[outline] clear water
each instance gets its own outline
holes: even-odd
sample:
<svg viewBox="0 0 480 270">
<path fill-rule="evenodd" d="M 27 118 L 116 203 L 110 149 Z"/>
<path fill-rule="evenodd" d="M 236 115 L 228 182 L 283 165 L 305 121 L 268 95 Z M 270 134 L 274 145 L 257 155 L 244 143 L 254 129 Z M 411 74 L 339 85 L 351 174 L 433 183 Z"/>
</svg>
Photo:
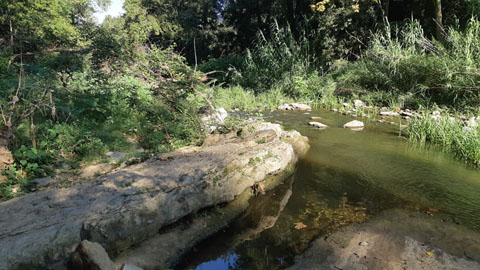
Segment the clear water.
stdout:
<svg viewBox="0 0 480 270">
<path fill-rule="evenodd" d="M 323 111 L 314 111 L 307 115 L 302 112 L 274 112 L 266 116 L 269 121 L 281 121 L 285 129 L 294 129 L 309 137 L 311 147 L 304 159 L 299 162 L 294 175 L 279 187 L 251 200 L 249 209 L 226 229 L 201 243 L 183 258 L 177 269 L 280 269 L 292 264 L 294 256 L 302 253 L 311 241 L 348 224 L 365 221 L 384 209 L 397 208 L 408 208 L 443 216 L 447 220 L 459 223 L 475 230 L 480 230 L 480 170 L 473 169 L 456 160 L 450 155 L 434 149 L 427 149 L 413 145 L 398 135 L 399 126 L 367 122 L 364 131 L 353 131 L 342 128 L 343 124 L 354 119 L 339 114 Z M 310 121 L 317 121 L 327 124 L 329 128 L 322 130 L 311 128 L 306 124 Z M 322 120 L 310 120 L 310 116 L 321 116 Z M 299 222 L 307 228 L 296 229 Z"/>
</svg>

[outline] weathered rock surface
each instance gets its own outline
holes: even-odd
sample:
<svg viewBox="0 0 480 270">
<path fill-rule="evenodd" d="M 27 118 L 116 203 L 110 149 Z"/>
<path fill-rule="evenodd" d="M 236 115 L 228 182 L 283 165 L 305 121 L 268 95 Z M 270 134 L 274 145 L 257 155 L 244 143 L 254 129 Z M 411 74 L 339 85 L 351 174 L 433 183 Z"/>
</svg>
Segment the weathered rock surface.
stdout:
<svg viewBox="0 0 480 270">
<path fill-rule="evenodd" d="M 107 253 L 103 247 L 97 243 L 91 242 L 87 240 L 83 240 L 79 245 L 73 255 L 71 260 L 69 264 L 69 269 L 76 270 L 117 270 L 117 268 L 109 258 Z"/>
<path fill-rule="evenodd" d="M 292 193 L 291 187 L 293 182 L 293 177 L 289 177 L 280 187 L 270 191 L 275 193 L 275 200 L 272 201 L 272 197 L 258 196 L 249 200 L 252 196 L 251 192 L 246 191 L 233 201 L 222 208 L 213 211 L 206 215 L 200 215 L 185 222 L 188 225 L 180 224 L 172 229 L 162 232 L 138 246 L 121 254 L 114 260 L 118 266 L 125 263 L 138 265 L 145 270 L 164 269 L 174 268 L 179 259 L 197 243 L 213 233 L 228 225 L 235 217 L 238 221 L 226 230 L 239 231 L 231 238 L 222 238 L 218 246 L 225 246 L 234 247 L 247 240 L 255 237 L 266 229 L 273 227 L 280 213 L 285 206 Z M 273 177 L 264 183 L 264 188 L 269 189 L 277 185 L 282 178 Z M 276 211 L 266 213 L 265 208 L 271 210 L 276 209 Z M 253 226 L 235 226 L 238 224 L 248 224 Z M 209 254 L 213 256 L 222 254 Z"/>
<path fill-rule="evenodd" d="M 343 125 L 345 126 L 342 127 L 347 128 L 356 129 L 360 129 L 364 127 L 364 123 L 360 121 L 356 120 L 352 120 L 354 121 L 351 121 Z"/>
<path fill-rule="evenodd" d="M 308 149 L 308 139 L 294 131 L 286 132 L 281 130 L 280 124 L 260 123 L 251 124 L 251 132 L 242 138 L 230 133 L 212 145 L 200 148 L 192 147 L 174 152 L 162 154 L 143 163 L 132 166 L 84 184 L 64 189 L 52 189 L 30 194 L 0 203 L 0 270 L 10 270 L 43 267 L 47 269 L 49 264 L 65 261 L 83 239 L 101 244 L 112 255 L 117 254 L 156 235 L 159 229 L 203 208 L 230 201 L 256 183 L 261 181 L 268 175 L 278 174 Z"/>
<path fill-rule="evenodd" d="M 328 126 L 322 123 L 318 122 L 309 122 L 309 125 L 317 128 L 322 129 L 327 128 Z"/>
<path fill-rule="evenodd" d="M 390 269 L 394 270 L 439 269 L 447 270 L 454 269 L 480 269 L 480 234 L 454 224 L 445 222 L 435 217 L 429 217 L 422 213 L 394 209 L 386 211 L 365 223 L 346 227 L 328 237 L 315 240 L 305 253 L 295 258 L 295 265 L 288 269 L 367 269 L 371 270 Z"/>
</svg>

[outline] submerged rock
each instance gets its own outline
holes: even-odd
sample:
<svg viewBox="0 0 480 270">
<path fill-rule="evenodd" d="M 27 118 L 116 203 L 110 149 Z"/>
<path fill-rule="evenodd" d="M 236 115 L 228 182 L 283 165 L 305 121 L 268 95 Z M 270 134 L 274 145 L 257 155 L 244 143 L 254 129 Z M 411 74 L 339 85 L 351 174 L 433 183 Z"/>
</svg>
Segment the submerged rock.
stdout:
<svg viewBox="0 0 480 270">
<path fill-rule="evenodd" d="M 319 122 L 309 122 L 309 125 L 317 128 L 322 129 L 327 128 L 328 126 Z"/>
<path fill-rule="evenodd" d="M 436 217 L 430 217 L 422 213 L 404 210 L 394 209 L 384 211 L 370 221 L 360 224 L 350 225 L 324 238 L 318 239 L 312 242 L 308 250 L 303 254 L 296 257 L 294 265 L 287 269 L 293 270 L 316 269 L 363 269 L 376 270 L 391 269 L 395 270 L 410 269 L 439 269 L 443 270 L 456 269 L 480 269 L 480 234 Z"/>
<path fill-rule="evenodd" d="M 364 123 L 360 121 L 356 120 L 352 120 L 354 121 L 351 121 L 343 125 L 345 126 L 342 127 L 346 128 L 348 128 L 355 129 L 364 128 Z"/>
</svg>

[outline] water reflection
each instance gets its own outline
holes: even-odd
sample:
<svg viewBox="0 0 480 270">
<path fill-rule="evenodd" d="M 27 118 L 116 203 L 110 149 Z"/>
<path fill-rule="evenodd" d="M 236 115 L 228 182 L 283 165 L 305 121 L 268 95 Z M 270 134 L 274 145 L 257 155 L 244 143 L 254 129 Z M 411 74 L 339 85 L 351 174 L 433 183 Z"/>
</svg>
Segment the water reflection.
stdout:
<svg viewBox="0 0 480 270">
<path fill-rule="evenodd" d="M 380 211 L 392 208 L 404 208 L 415 209 L 448 215 L 460 223 L 474 229 L 480 229 L 480 173 L 455 160 L 451 155 L 440 152 L 434 148 L 428 149 L 413 146 L 398 136 L 398 127 L 371 122 L 367 123 L 364 130 L 357 132 L 343 129 L 341 125 L 353 119 L 347 116 L 321 111 L 316 111 L 308 115 L 292 112 L 286 113 L 280 112 L 267 115 L 269 121 L 281 121 L 287 129 L 295 129 L 310 138 L 311 147 L 305 158 L 298 164 L 293 181 L 289 181 L 275 190 L 254 199 L 247 212 L 226 230 L 214 236 L 196 247 L 194 251 L 187 255 L 177 269 L 276 269 L 283 268 L 293 263 L 293 256 L 302 253 L 313 239 L 325 236 L 341 227 L 352 223 L 363 222 Z M 321 122 L 330 126 L 324 131 L 306 126 L 311 116 L 322 116 Z M 299 230 L 294 228 L 298 221 L 308 226 Z"/>
</svg>

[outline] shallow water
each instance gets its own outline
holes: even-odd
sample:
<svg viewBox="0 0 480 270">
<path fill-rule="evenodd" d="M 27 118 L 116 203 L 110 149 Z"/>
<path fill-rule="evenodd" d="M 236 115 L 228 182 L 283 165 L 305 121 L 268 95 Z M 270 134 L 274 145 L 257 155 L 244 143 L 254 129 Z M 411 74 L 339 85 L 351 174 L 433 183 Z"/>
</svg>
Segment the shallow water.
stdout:
<svg viewBox="0 0 480 270">
<path fill-rule="evenodd" d="M 353 118 L 326 111 L 314 111 L 309 114 L 302 112 L 274 112 L 265 116 L 268 121 L 280 121 L 286 129 L 294 129 L 309 137 L 311 147 L 304 159 L 299 162 L 293 176 L 282 185 L 264 195 L 252 199 L 248 210 L 227 228 L 201 243 L 183 258 L 177 269 L 280 269 L 292 264 L 294 256 L 302 253 L 311 241 L 348 224 L 365 221 L 380 211 L 392 208 L 407 208 L 441 216 L 448 222 L 455 222 L 476 230 L 480 230 L 480 172 L 456 160 L 450 155 L 435 149 L 428 149 L 412 145 L 398 134 L 399 126 L 367 121 L 364 131 L 352 131 L 341 127 Z M 318 121 L 329 126 L 325 131 L 311 128 L 306 124 L 310 121 Z M 310 116 L 321 116 L 322 120 L 310 120 Z"/>
</svg>

